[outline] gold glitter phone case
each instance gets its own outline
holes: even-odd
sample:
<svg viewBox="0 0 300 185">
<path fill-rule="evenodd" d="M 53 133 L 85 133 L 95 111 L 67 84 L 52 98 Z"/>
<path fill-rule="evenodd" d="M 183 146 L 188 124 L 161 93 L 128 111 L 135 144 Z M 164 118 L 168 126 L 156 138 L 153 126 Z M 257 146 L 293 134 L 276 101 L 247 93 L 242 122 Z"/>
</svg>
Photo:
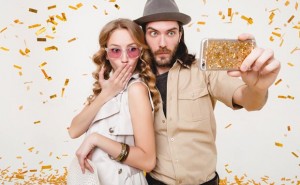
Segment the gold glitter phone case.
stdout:
<svg viewBox="0 0 300 185">
<path fill-rule="evenodd" d="M 201 44 L 200 55 L 200 66 L 201 70 L 239 70 L 240 67 L 243 61 L 251 52 L 255 46 L 255 40 L 248 40 L 242 41 L 235 39 L 219 39 L 207 38 L 202 40 Z"/>
</svg>

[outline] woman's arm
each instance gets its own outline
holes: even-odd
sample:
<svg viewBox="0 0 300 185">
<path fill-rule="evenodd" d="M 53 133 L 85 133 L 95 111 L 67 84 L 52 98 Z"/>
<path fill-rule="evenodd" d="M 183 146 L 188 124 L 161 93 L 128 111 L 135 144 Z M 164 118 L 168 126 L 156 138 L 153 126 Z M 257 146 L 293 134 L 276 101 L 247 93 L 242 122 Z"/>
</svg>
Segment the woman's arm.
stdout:
<svg viewBox="0 0 300 185">
<path fill-rule="evenodd" d="M 102 89 L 101 93 L 97 96 L 91 104 L 86 106 L 79 114 L 74 117 L 68 130 L 69 134 L 71 138 L 76 138 L 80 136 L 84 133 L 86 132 L 94 118 L 100 109 L 107 101 L 111 99 L 122 90 L 129 80 L 131 75 L 131 67 L 128 65 L 124 65 L 115 71 L 113 75 L 107 80 L 104 79 L 104 69 L 102 68 L 99 73 L 99 82 L 101 85 Z"/>
<path fill-rule="evenodd" d="M 140 83 L 136 83 L 131 85 L 129 89 L 129 106 L 130 114 L 132 119 L 135 142 L 135 146 L 131 146 L 129 154 L 127 158 L 124 163 L 130 166 L 143 170 L 147 171 L 151 171 L 155 166 L 156 162 L 155 139 L 154 132 L 154 120 L 152 112 L 152 109 L 148 93 L 148 90 L 146 86 Z M 89 171 L 93 171 L 90 166 L 87 162 L 86 159 L 95 146 L 107 153 L 114 158 L 115 158 L 120 154 L 122 147 L 120 143 L 105 137 L 96 133 L 94 133 L 87 137 L 77 151 L 76 154 L 79 160 L 80 165 L 83 172 L 83 174 L 86 167 Z"/>
</svg>

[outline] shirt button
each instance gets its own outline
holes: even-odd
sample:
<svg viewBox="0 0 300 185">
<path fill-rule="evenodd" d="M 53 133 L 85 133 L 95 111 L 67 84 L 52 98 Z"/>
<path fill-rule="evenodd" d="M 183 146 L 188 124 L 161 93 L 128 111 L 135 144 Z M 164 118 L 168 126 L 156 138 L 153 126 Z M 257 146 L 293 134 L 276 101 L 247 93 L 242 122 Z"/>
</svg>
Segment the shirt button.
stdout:
<svg viewBox="0 0 300 185">
<path fill-rule="evenodd" d="M 114 130 L 111 126 L 109 129 L 110 134 L 111 133 L 115 132 L 114 131 Z"/>
<path fill-rule="evenodd" d="M 122 173 L 122 169 L 119 169 L 118 172 L 118 174 L 121 174 Z"/>
<path fill-rule="evenodd" d="M 165 120 L 162 120 L 162 123 L 165 123 Z"/>
<path fill-rule="evenodd" d="M 169 139 L 173 142 L 174 140 L 174 138 Z"/>
</svg>

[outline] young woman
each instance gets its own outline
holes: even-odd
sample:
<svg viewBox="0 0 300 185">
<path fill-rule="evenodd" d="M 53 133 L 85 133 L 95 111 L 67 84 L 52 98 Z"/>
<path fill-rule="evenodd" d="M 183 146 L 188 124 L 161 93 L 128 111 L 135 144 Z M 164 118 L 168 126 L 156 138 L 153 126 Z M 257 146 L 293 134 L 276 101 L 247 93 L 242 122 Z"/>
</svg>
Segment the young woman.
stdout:
<svg viewBox="0 0 300 185">
<path fill-rule="evenodd" d="M 93 90 L 94 94 L 88 99 L 89 103 L 72 121 L 69 131 L 71 138 L 77 138 L 86 132 L 86 137 L 76 153 L 81 169 L 84 174 L 86 168 L 93 173 L 93 169 L 87 159 L 89 158 L 97 168 L 98 176 L 101 184 L 109 185 L 124 184 L 147 184 L 142 171 L 152 171 L 156 163 L 156 157 L 154 131 L 153 124 L 154 120 L 153 115 L 154 111 L 158 109 L 159 95 L 155 85 L 155 77 L 150 68 L 150 57 L 148 48 L 144 40 L 144 34 L 141 28 L 131 20 L 125 19 L 116 19 L 106 24 L 101 31 L 99 39 L 100 49 L 94 56 L 93 61 L 97 65 L 97 69 L 92 75 L 96 79 Z"/>
</svg>

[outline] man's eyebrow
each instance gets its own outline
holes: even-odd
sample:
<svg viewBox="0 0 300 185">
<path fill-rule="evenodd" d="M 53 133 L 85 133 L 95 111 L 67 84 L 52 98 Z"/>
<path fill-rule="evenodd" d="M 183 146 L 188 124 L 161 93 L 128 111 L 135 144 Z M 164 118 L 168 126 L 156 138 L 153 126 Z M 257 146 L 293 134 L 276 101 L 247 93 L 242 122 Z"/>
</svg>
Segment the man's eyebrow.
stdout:
<svg viewBox="0 0 300 185">
<path fill-rule="evenodd" d="M 174 27 L 167 30 L 168 31 L 180 30 L 179 29 L 178 27 Z M 147 30 L 151 30 L 158 31 L 158 30 L 152 27 L 148 27 Z"/>
</svg>

